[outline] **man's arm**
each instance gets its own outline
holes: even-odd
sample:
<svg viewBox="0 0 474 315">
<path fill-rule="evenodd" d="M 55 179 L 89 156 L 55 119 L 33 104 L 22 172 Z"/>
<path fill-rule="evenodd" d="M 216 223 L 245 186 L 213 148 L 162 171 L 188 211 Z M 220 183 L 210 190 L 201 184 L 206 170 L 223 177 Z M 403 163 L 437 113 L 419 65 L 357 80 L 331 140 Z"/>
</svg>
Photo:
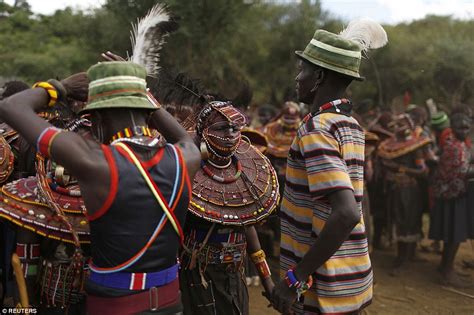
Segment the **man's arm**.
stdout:
<svg viewBox="0 0 474 315">
<path fill-rule="evenodd" d="M 30 144 L 35 146 L 38 139 L 45 129 L 53 126 L 35 114 L 46 107 L 50 97 L 43 88 L 35 88 L 18 93 L 0 102 L 0 117 L 23 136 Z M 86 176 L 91 166 L 99 164 L 101 157 L 104 161 L 103 155 L 97 156 L 98 150 L 93 150 L 92 146 L 98 149 L 99 145 L 86 140 L 74 133 L 70 132 L 61 132 L 55 139 L 51 148 L 51 155 L 54 160 L 65 167 L 75 176 L 79 178 Z"/>
<path fill-rule="evenodd" d="M 331 204 L 332 211 L 317 239 L 297 266 L 295 267 L 294 272 L 298 280 L 304 281 L 332 256 L 340 247 L 345 240 L 347 240 L 351 232 L 360 221 L 360 212 L 354 197 L 353 190 L 345 189 L 334 192 L 328 196 Z"/>
<path fill-rule="evenodd" d="M 190 178 L 193 178 L 200 166 L 201 156 L 199 150 L 188 133 L 169 112 L 163 109 L 158 109 L 150 116 L 149 125 L 161 133 L 168 142 L 175 144 L 180 147 L 187 167 Z"/>
</svg>

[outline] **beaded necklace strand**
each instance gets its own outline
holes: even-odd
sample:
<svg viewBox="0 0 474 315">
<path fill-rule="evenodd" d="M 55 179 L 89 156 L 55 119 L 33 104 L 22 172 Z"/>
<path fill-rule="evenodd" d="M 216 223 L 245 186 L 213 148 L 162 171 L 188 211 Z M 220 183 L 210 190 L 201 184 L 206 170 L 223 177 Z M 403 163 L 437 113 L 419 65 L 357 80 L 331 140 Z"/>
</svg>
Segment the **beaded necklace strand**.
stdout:
<svg viewBox="0 0 474 315">
<path fill-rule="evenodd" d="M 114 145 L 120 142 L 125 142 L 135 144 L 140 146 L 149 147 L 154 147 L 159 142 L 159 138 L 153 138 L 152 131 L 148 127 L 142 126 L 136 126 L 133 128 L 126 128 L 122 131 L 120 131 L 113 136 L 110 144 Z M 139 136 L 141 138 L 135 138 Z"/>
<path fill-rule="evenodd" d="M 237 181 L 237 179 L 241 176 L 242 172 L 242 166 L 240 161 L 234 156 L 232 156 L 232 162 L 236 163 L 236 165 L 237 171 L 235 175 L 231 177 L 222 177 L 215 174 L 209 168 L 204 161 L 201 161 L 201 167 L 206 174 L 213 179 L 221 183 L 231 183 Z"/>
<path fill-rule="evenodd" d="M 123 130 L 118 132 L 114 135 L 110 141 L 111 142 L 121 138 L 130 138 L 139 136 L 143 136 L 152 137 L 152 133 L 150 129 L 148 127 L 142 126 L 135 126 L 133 129 L 128 127 Z"/>
</svg>

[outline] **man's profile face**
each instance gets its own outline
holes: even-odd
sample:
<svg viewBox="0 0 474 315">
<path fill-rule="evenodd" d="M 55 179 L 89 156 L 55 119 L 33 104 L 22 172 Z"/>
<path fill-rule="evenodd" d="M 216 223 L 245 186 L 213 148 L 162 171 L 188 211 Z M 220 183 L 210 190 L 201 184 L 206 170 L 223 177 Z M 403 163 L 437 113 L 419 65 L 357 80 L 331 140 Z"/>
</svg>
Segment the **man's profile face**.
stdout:
<svg viewBox="0 0 474 315">
<path fill-rule="evenodd" d="M 308 104 L 312 104 L 316 91 L 313 91 L 316 81 L 317 77 L 316 75 L 318 71 L 316 71 L 315 67 L 308 63 L 300 59 L 297 64 L 298 74 L 295 79 L 296 83 L 296 92 L 298 101 Z"/>
</svg>

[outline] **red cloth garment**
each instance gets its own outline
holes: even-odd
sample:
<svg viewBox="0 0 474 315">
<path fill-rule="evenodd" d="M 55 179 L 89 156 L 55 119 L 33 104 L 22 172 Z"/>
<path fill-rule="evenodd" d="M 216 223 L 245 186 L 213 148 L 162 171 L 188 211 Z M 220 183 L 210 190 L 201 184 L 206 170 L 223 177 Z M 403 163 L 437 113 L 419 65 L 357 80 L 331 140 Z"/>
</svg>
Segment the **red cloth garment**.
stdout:
<svg viewBox="0 0 474 315">
<path fill-rule="evenodd" d="M 435 195 L 439 196 L 444 199 L 456 198 L 466 192 L 466 175 L 468 171 L 470 163 L 470 156 L 469 141 L 461 141 L 453 136 L 447 136 L 443 139 L 446 141 L 442 144 L 442 152 L 436 175 L 435 176 L 435 183 L 434 187 Z"/>
</svg>

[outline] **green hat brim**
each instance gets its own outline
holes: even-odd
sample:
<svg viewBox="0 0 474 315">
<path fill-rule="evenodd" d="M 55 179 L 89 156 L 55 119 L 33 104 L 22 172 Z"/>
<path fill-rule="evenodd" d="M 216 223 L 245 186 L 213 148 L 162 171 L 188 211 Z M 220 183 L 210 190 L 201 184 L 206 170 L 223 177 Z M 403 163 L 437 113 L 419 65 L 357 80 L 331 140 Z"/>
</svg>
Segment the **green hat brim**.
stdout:
<svg viewBox="0 0 474 315">
<path fill-rule="evenodd" d="M 358 81 L 364 81 L 365 77 L 360 76 L 358 73 L 338 67 L 329 64 L 317 59 L 311 57 L 305 54 L 304 55 L 304 51 L 295 51 L 295 53 L 298 57 L 303 59 L 313 64 L 332 71 L 343 74 L 352 78 Z"/>
<path fill-rule="evenodd" d="M 96 101 L 88 105 L 79 112 L 83 113 L 95 110 L 106 109 L 124 108 L 137 109 L 141 109 L 156 110 L 157 108 L 147 99 L 143 97 L 129 96 L 123 96 L 121 97 L 117 97 L 100 101 Z"/>
</svg>

